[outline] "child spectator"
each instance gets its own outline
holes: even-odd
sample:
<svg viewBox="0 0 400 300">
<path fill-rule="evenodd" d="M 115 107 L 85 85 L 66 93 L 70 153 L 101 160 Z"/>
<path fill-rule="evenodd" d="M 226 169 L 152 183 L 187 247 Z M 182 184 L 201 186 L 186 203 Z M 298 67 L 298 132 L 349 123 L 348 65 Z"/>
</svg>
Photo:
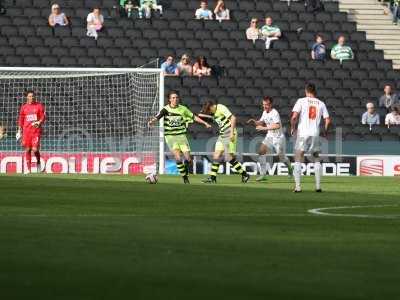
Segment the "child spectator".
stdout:
<svg viewBox="0 0 400 300">
<path fill-rule="evenodd" d="M 211 20 L 213 19 L 213 15 L 211 11 L 211 10 L 208 9 L 208 5 L 206 1 L 201 1 L 200 6 L 200 8 L 196 10 L 195 15 L 196 19 Z"/>
<path fill-rule="evenodd" d="M 189 55 L 185 54 L 181 57 L 181 58 L 180 62 L 177 65 L 179 72 L 180 76 L 192 76 L 193 74 L 193 69 L 191 63 L 191 61 Z"/>
<path fill-rule="evenodd" d="M 95 7 L 92 12 L 88 14 L 87 19 L 87 36 L 92 37 L 94 37 L 97 41 L 98 36 L 98 32 L 102 30 L 104 22 L 104 18 L 100 11 L 100 8 L 96 7 Z"/>
<path fill-rule="evenodd" d="M 200 77 L 205 76 L 210 76 L 211 74 L 211 69 L 208 64 L 206 58 L 203 56 L 199 56 L 197 59 L 197 60 L 193 67 L 193 75 L 196 76 Z"/>
<path fill-rule="evenodd" d="M 157 0 L 140 0 L 139 14 L 139 18 L 143 18 L 144 15 L 147 19 L 151 18 L 151 11 L 154 10 L 158 10 L 160 13 L 161 16 L 163 13 L 163 9 L 162 5 L 158 5 Z"/>
<path fill-rule="evenodd" d="M 246 35 L 248 40 L 253 40 L 254 44 L 256 40 L 259 39 L 260 35 L 260 31 L 257 25 L 258 20 L 255 18 L 253 18 L 250 23 L 250 27 L 246 30 Z"/>
<path fill-rule="evenodd" d="M 323 42 L 323 39 L 321 35 L 317 35 L 316 37 L 316 41 L 312 47 L 311 56 L 313 60 L 320 60 L 322 61 L 326 59 L 326 47 Z"/>
<path fill-rule="evenodd" d="M 350 60 L 354 59 L 354 55 L 352 50 L 350 46 L 345 45 L 346 38 L 345 40 L 345 38 L 342 34 L 338 39 L 338 43 L 332 48 L 331 53 L 331 58 L 337 60 L 343 61 L 344 60 Z"/>
<path fill-rule="evenodd" d="M 60 6 L 57 4 L 53 4 L 51 8 L 51 13 L 48 18 L 48 22 L 49 26 L 53 27 L 60 26 L 66 26 L 70 23 L 69 22 L 66 16 L 62 11 L 61 13 Z"/>
<path fill-rule="evenodd" d="M 175 64 L 173 56 L 168 56 L 165 62 L 161 65 L 161 69 L 163 72 L 165 76 L 179 76 L 179 70 L 176 64 Z"/>
<path fill-rule="evenodd" d="M 225 4 L 223 0 L 219 0 L 216 5 L 214 12 L 216 19 L 217 20 L 221 22 L 223 20 L 230 20 L 230 11 L 225 6 Z"/>
<path fill-rule="evenodd" d="M 265 20 L 265 24 L 261 29 L 261 34 L 264 39 L 265 39 L 266 43 L 266 49 L 270 49 L 270 48 L 272 41 L 278 40 L 281 36 L 281 31 L 279 28 L 279 27 L 273 25 L 273 21 L 271 17 L 267 17 Z"/>
</svg>

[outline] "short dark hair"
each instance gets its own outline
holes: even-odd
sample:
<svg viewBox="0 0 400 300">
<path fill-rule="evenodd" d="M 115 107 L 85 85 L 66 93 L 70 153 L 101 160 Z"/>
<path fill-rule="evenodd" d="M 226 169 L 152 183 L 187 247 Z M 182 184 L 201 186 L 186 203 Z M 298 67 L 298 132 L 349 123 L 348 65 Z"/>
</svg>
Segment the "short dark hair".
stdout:
<svg viewBox="0 0 400 300">
<path fill-rule="evenodd" d="M 172 90 L 168 92 L 167 97 L 169 100 L 173 94 L 174 94 L 178 95 L 179 98 L 179 93 L 177 90 Z"/>
<path fill-rule="evenodd" d="M 272 104 L 273 103 L 273 99 L 271 97 L 267 96 L 266 95 L 263 99 L 263 101 L 268 101 Z"/>
<path fill-rule="evenodd" d="M 28 95 L 28 94 L 32 94 L 30 93 L 35 94 L 35 92 L 31 89 L 29 89 L 25 91 L 24 94 L 26 98 Z"/>
<path fill-rule="evenodd" d="M 310 93 L 315 95 L 316 93 L 316 86 L 312 83 L 307 83 L 305 87 L 306 92 Z"/>
<path fill-rule="evenodd" d="M 315 39 L 319 38 L 323 39 L 323 38 L 322 34 L 318 33 L 317 33 L 315 37 Z"/>
</svg>

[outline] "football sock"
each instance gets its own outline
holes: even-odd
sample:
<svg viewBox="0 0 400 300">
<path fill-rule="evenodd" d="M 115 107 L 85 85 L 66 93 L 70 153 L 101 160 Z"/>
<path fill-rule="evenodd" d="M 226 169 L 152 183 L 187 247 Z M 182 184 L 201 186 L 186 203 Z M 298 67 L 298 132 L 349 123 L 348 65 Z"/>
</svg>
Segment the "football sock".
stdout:
<svg viewBox="0 0 400 300">
<path fill-rule="evenodd" d="M 315 181 L 316 189 L 319 190 L 320 188 L 320 184 L 322 172 L 320 171 L 322 171 L 321 167 L 321 163 L 318 161 L 319 162 L 315 162 L 314 165 L 315 177 Z"/>
<path fill-rule="evenodd" d="M 41 152 L 37 151 L 35 153 L 34 151 L 35 158 L 36 156 L 37 166 L 39 166 L 41 162 L 41 158 L 40 153 Z"/>
<path fill-rule="evenodd" d="M 25 156 L 27 168 L 30 172 L 31 169 L 31 160 L 32 154 L 31 156 L 31 151 L 26 151 Z"/>
<path fill-rule="evenodd" d="M 244 174 L 245 176 L 246 172 L 243 168 L 240 162 L 239 163 L 236 159 L 232 159 L 229 163 L 231 164 L 232 168 L 233 169 L 238 173 L 242 175 Z"/>
<path fill-rule="evenodd" d="M 187 176 L 186 172 L 186 168 L 184 164 L 185 163 L 180 162 L 176 162 L 177 167 L 180 173 L 180 174 L 182 177 Z"/>
<path fill-rule="evenodd" d="M 215 161 L 212 163 L 210 175 L 212 178 L 216 178 L 219 168 L 220 164 L 220 163 Z"/>
<path fill-rule="evenodd" d="M 301 190 L 301 163 L 299 162 L 295 162 L 294 165 L 294 171 L 293 173 L 295 181 L 296 189 L 297 190 Z"/>
<path fill-rule="evenodd" d="M 263 176 L 265 176 L 267 172 L 267 168 L 266 166 L 267 162 L 266 155 L 259 155 L 260 170 L 260 174 Z"/>
<path fill-rule="evenodd" d="M 189 160 L 185 160 L 184 162 L 186 174 L 187 176 L 190 172 L 190 162 Z"/>
</svg>

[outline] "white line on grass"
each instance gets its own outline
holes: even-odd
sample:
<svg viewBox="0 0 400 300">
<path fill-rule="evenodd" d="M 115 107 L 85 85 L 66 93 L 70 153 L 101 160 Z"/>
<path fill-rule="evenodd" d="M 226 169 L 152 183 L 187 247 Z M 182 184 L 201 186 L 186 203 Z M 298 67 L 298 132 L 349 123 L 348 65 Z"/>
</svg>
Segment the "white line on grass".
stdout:
<svg viewBox="0 0 400 300">
<path fill-rule="evenodd" d="M 345 210 L 359 208 L 376 208 L 391 207 L 395 207 L 400 206 L 395 204 L 391 204 L 389 205 L 378 205 L 356 206 L 342 206 L 334 207 L 316 208 L 308 210 L 308 212 L 315 215 L 326 216 L 348 217 L 365 218 L 391 219 L 395 219 L 400 218 L 400 215 L 381 215 L 359 214 L 353 214 L 333 213 L 329 213 L 324 211 L 333 210 Z"/>
<path fill-rule="evenodd" d="M 178 217 L 186 218 L 195 217 L 208 217 L 206 218 L 213 217 L 219 218 L 240 217 L 256 217 L 254 218 L 261 217 L 306 217 L 311 215 L 302 213 L 294 214 L 234 214 L 218 215 L 186 214 L 178 215 L 180 214 L 170 215 L 155 215 L 133 214 L 70 214 L 72 215 L 64 214 L 0 214 L 0 217 L 34 217 L 41 218 L 64 217 L 76 217 L 80 218 L 91 217 L 103 217 L 107 218 L 120 217 L 128 218 L 133 217 L 158 217 L 156 218 L 163 217 L 167 218 Z"/>
</svg>

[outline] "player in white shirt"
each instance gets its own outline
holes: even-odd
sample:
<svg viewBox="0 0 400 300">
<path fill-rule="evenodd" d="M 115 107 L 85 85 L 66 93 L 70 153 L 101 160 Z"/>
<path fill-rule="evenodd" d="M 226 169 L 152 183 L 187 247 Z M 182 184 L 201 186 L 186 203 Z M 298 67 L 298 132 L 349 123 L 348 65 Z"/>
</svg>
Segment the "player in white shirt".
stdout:
<svg viewBox="0 0 400 300">
<path fill-rule="evenodd" d="M 279 156 L 279 160 L 287 165 L 289 175 L 293 174 L 292 173 L 292 169 L 290 161 L 286 155 L 286 143 L 285 136 L 282 130 L 282 126 L 280 116 L 277 110 L 273 106 L 273 99 L 267 96 L 263 98 L 262 104 L 264 112 L 259 120 L 251 119 L 246 122 L 249 124 L 253 123 L 256 127 L 257 131 L 267 132 L 266 136 L 261 145 L 259 151 L 259 159 L 261 170 L 261 176 L 256 179 L 258 181 L 265 181 L 266 179 L 267 167 L 266 169 L 267 162 L 267 158 L 266 154 L 275 152 Z"/>
<path fill-rule="evenodd" d="M 323 102 L 316 98 L 316 89 L 314 84 L 307 84 L 305 90 L 306 97 L 298 99 L 292 111 L 291 124 L 291 132 L 292 136 L 296 136 L 294 172 L 295 186 L 294 192 L 301 192 L 301 163 L 303 162 L 305 152 L 310 153 L 314 164 L 316 192 L 322 192 L 320 185 L 322 173 L 319 155 L 320 151 L 320 126 L 321 118 L 324 118 L 324 135 L 325 135 L 329 127 L 331 121 L 326 106 Z M 297 122 L 298 124 L 297 131 L 296 128 Z"/>
</svg>

